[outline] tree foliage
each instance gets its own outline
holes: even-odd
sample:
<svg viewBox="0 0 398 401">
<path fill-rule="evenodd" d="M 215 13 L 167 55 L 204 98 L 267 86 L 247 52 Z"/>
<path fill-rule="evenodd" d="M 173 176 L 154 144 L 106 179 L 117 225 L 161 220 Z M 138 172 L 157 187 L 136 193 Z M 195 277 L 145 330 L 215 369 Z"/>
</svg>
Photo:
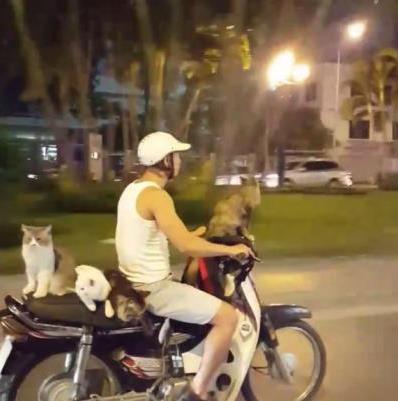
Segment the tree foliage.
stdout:
<svg viewBox="0 0 398 401">
<path fill-rule="evenodd" d="M 344 83 L 349 87 L 351 92 L 351 96 L 343 101 L 341 107 L 341 115 L 346 119 L 356 121 L 366 118 L 370 120 L 372 126 L 376 131 L 383 132 L 385 128 L 386 121 L 390 116 L 391 111 L 389 107 L 392 104 L 392 111 L 398 107 L 398 50 L 389 48 L 379 51 L 369 59 L 360 60 L 354 63 L 352 67 L 352 78 Z"/>
<path fill-rule="evenodd" d="M 286 144 L 289 149 L 300 150 L 322 150 L 331 146 L 332 142 L 332 138 L 331 131 L 325 127 L 320 118 L 320 111 L 312 108 L 297 108 L 299 109 L 289 110 L 284 113 L 279 130 L 279 132 L 283 130 L 286 140 Z"/>
</svg>

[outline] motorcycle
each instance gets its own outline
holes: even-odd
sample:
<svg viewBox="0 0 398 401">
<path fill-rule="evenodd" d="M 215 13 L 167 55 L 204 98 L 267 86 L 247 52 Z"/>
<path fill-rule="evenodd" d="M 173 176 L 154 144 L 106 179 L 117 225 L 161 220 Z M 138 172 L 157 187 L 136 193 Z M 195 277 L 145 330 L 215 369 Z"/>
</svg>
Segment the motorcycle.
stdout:
<svg viewBox="0 0 398 401">
<path fill-rule="evenodd" d="M 74 293 L 63 296 L 49 296 L 39 299 L 30 298 L 20 301 L 10 296 L 5 297 L 6 309 L 0 312 L 0 322 L 5 335 L 0 351 L 0 401 L 163 401 L 174 400 L 199 369 L 204 341 L 211 327 L 173 321 L 150 315 L 154 335 L 148 336 L 139 324 L 126 324 L 116 319 L 105 318 L 103 305 L 99 305 L 96 312 L 89 312 Z M 184 273 L 182 281 L 213 293 L 233 305 L 238 310 L 239 322 L 227 359 L 215 376 L 210 394 L 220 401 L 234 401 L 240 393 L 248 401 L 264 399 L 310 400 L 320 389 L 326 370 L 326 354 L 324 345 L 319 335 L 304 319 L 311 319 L 311 313 L 307 308 L 295 305 L 261 305 L 251 273 L 255 263 L 254 259 L 239 260 L 227 258 L 199 259 L 197 278 L 193 283 Z M 280 337 L 287 331 L 298 334 L 310 350 L 310 358 L 306 358 L 303 365 L 309 366 L 309 375 L 303 380 L 297 355 L 305 346 L 295 341 L 281 345 Z M 218 242 L 231 245 L 242 242 L 242 238 L 224 238 Z M 273 395 L 270 387 L 281 390 Z M 284 352 L 284 345 L 289 345 L 289 352 Z M 264 388 L 257 391 L 258 384 Z"/>
</svg>

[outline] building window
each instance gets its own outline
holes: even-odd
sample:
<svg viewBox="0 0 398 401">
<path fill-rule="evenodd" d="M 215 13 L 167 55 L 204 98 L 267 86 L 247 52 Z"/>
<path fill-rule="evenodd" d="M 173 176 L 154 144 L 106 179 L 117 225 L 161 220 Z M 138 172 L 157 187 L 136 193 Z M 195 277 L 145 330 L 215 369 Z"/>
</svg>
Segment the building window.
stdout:
<svg viewBox="0 0 398 401">
<path fill-rule="evenodd" d="M 352 139 L 369 139 L 369 121 L 363 120 L 361 120 L 354 123 L 350 120 L 349 134 L 349 138 Z"/>
<path fill-rule="evenodd" d="M 393 125 L 392 134 L 392 138 L 394 141 L 398 141 L 398 122 L 394 122 Z"/>
<path fill-rule="evenodd" d="M 316 100 L 317 94 L 317 86 L 315 82 L 311 83 L 310 83 L 305 86 L 305 99 L 307 102 L 311 102 Z"/>
</svg>

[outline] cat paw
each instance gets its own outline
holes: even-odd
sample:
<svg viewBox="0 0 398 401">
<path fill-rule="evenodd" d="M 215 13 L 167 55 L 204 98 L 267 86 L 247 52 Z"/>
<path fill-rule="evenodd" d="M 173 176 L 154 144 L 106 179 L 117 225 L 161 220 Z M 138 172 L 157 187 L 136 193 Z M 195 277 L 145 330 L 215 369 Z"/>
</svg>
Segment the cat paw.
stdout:
<svg viewBox="0 0 398 401">
<path fill-rule="evenodd" d="M 114 317 L 115 313 L 115 312 L 112 306 L 110 301 L 108 299 L 105 303 L 105 315 L 107 318 L 111 318 Z"/>
<path fill-rule="evenodd" d="M 33 295 L 33 297 L 37 299 L 38 298 L 42 298 L 46 296 L 47 296 L 47 292 L 41 291 L 36 291 Z"/>
<path fill-rule="evenodd" d="M 24 287 L 22 291 L 24 295 L 27 295 L 31 293 L 35 290 L 35 287 L 32 285 L 28 285 Z"/>
<path fill-rule="evenodd" d="M 94 304 L 89 304 L 87 305 L 86 305 L 88 309 L 92 312 L 96 311 L 96 305 Z"/>
</svg>

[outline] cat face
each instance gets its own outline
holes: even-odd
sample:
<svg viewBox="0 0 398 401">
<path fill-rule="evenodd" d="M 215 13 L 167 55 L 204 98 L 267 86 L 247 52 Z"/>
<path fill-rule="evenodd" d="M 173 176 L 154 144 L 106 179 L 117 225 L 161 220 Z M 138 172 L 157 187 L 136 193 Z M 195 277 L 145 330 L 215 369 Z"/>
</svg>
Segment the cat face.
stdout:
<svg viewBox="0 0 398 401">
<path fill-rule="evenodd" d="M 22 241 L 23 245 L 31 247 L 48 246 L 52 244 L 52 232 L 51 234 L 52 227 L 51 225 L 42 227 L 38 226 L 31 226 L 21 225 L 21 230 L 23 233 L 23 237 Z"/>
<path fill-rule="evenodd" d="M 98 269 L 94 267 L 86 265 L 81 265 L 75 268 L 77 275 L 75 286 L 75 291 L 79 297 L 87 297 L 94 301 L 102 301 L 106 300 L 108 296 L 111 289 L 110 285 L 102 272 Z"/>
<path fill-rule="evenodd" d="M 119 319 L 125 322 L 128 322 L 141 317 L 145 311 L 145 305 L 142 305 L 136 302 L 132 299 L 121 295 L 117 295 L 116 300 L 116 313 Z"/>
</svg>

